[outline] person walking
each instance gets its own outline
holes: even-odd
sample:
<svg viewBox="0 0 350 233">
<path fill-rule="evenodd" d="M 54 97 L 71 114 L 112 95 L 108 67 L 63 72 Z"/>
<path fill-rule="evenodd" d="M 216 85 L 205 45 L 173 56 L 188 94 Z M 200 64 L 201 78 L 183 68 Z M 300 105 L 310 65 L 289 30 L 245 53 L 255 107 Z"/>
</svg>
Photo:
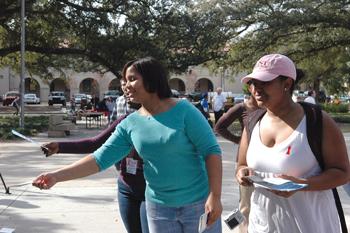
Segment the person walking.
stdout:
<svg viewBox="0 0 350 233">
<path fill-rule="evenodd" d="M 18 115 L 19 113 L 20 101 L 20 97 L 18 96 L 17 95 L 10 105 L 11 107 L 12 105 L 15 109 L 15 113 L 14 111 L 13 115 Z"/>
<path fill-rule="evenodd" d="M 112 121 L 112 115 L 115 104 L 111 97 L 108 97 L 106 100 L 106 105 L 108 113 L 108 123 L 109 125 Z"/>
<path fill-rule="evenodd" d="M 149 228 L 150 232 L 155 233 L 167 232 L 174 233 L 188 233 L 197 232 L 200 217 L 204 212 L 208 214 L 206 233 L 221 232 L 221 222 L 220 218 L 222 211 L 221 198 L 222 176 L 221 151 L 213 132 L 199 111 L 188 101 L 171 98 L 171 91 L 168 83 L 167 72 L 159 62 L 153 58 L 147 57 L 128 62 L 123 69 L 122 76 L 126 83 L 126 96 L 133 102 L 141 104 L 141 109 L 131 114 L 117 126 L 111 137 L 95 152 L 72 164 L 52 172 L 44 173 L 33 180 L 33 185 L 42 189 L 49 189 L 58 182 L 75 179 L 96 173 L 109 167 L 121 159 L 134 147 L 144 161 L 144 172 L 146 181 L 146 210 Z"/>
<path fill-rule="evenodd" d="M 279 177 L 308 186 L 297 191 L 274 191 L 256 187 L 252 195 L 248 229 L 248 233 L 262 232 L 307 233 L 311 232 L 326 233 L 334 233 L 341 232 L 339 219 L 333 195 L 332 189 L 348 182 L 350 177 L 350 169 L 346 146 L 343 136 L 336 124 L 327 113 L 321 111 L 323 132 L 322 141 L 322 157 L 324 166 L 320 165 L 309 145 L 314 142 L 308 142 L 306 119 L 304 108 L 299 104 L 294 102 L 291 97 L 296 81 L 296 69 L 292 59 L 280 54 L 268 54 L 258 60 L 251 74 L 243 77 L 242 82 L 249 84 L 251 92 L 259 107 L 267 109 L 249 134 L 246 127 L 243 132 L 238 154 L 238 166 L 236 172 L 236 178 L 241 185 L 248 186 L 252 184 L 248 176 L 257 175 L 263 178 L 268 177 Z"/>
<path fill-rule="evenodd" d="M 112 120 L 118 119 L 120 117 L 124 115 L 129 114 L 135 111 L 135 109 L 130 107 L 130 105 L 125 95 L 125 91 L 126 81 L 123 79 L 121 79 L 120 82 L 121 88 L 123 92 L 123 95 L 119 96 L 116 100 L 115 104 L 113 108 L 112 115 Z"/>
<path fill-rule="evenodd" d="M 222 88 L 220 87 L 218 87 L 215 94 L 214 95 L 212 99 L 213 108 L 215 120 L 215 125 L 223 114 L 224 112 L 224 107 L 226 100 L 222 93 Z"/>
<path fill-rule="evenodd" d="M 308 95 L 305 99 L 304 102 L 310 103 L 312 104 L 316 104 L 316 99 L 315 101 L 316 94 L 314 90 L 310 90 L 309 92 L 308 90 Z"/>
<path fill-rule="evenodd" d="M 226 139 L 236 144 L 239 144 L 241 139 L 241 134 L 245 126 L 247 126 L 248 119 L 250 114 L 259 108 L 256 101 L 253 96 L 250 96 L 248 100 L 244 102 L 237 104 L 230 108 L 219 120 L 215 126 L 215 132 L 216 132 Z M 239 209 L 245 217 L 245 220 L 239 226 L 239 233 L 247 233 L 248 222 L 250 209 L 250 201 L 251 195 L 254 189 L 253 187 L 249 186 L 244 186 L 240 185 L 239 188 L 240 197 L 239 202 Z M 241 129 L 239 135 L 234 134 L 229 128 L 234 121 L 239 121 Z M 238 157 L 236 157 L 236 164 L 238 161 Z"/>
</svg>

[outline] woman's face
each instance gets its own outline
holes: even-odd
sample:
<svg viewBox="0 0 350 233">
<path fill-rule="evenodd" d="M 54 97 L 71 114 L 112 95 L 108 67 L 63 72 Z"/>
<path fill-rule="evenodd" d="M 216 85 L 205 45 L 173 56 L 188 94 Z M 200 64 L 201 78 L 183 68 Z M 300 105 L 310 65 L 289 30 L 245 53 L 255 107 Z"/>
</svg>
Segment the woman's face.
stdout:
<svg viewBox="0 0 350 233">
<path fill-rule="evenodd" d="M 125 79 L 126 83 L 125 84 L 125 89 L 124 87 L 126 97 L 132 102 L 137 103 L 142 103 L 149 98 L 151 94 L 146 91 L 144 87 L 143 80 L 142 76 L 139 74 L 133 66 L 131 66 L 126 70 Z"/>
<path fill-rule="evenodd" d="M 284 82 L 285 81 L 279 78 L 266 82 L 263 82 L 255 79 L 251 79 L 247 84 L 249 85 L 249 89 L 256 101 L 258 105 L 259 106 L 268 108 L 269 106 L 273 106 L 280 103 L 280 102 L 286 95 L 287 97 Z"/>
<path fill-rule="evenodd" d="M 126 86 L 126 80 L 122 78 L 120 81 L 121 88 L 123 93 L 125 94 L 126 90 L 125 88 Z"/>
</svg>

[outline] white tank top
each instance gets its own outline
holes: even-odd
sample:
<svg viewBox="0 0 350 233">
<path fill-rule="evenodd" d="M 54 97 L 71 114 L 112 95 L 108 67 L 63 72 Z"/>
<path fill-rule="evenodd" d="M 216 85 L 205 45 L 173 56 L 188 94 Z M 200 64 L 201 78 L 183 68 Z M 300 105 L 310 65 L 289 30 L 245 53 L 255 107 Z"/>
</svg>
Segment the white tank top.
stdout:
<svg viewBox="0 0 350 233">
<path fill-rule="evenodd" d="M 335 204 L 333 195 L 331 190 L 317 191 L 301 191 L 297 192 L 288 198 L 280 197 L 265 189 L 261 188 L 256 188 L 251 198 L 251 211 L 249 217 L 248 233 L 255 233 L 269 232 L 290 233 L 341 233 L 340 224 Z M 261 172 L 262 176 L 268 177 L 272 174 L 284 174 L 302 178 L 307 178 L 319 174 L 321 170 L 315 157 L 308 143 L 306 131 L 306 117 L 304 116 L 295 131 L 286 139 L 282 142 L 271 147 L 265 146 L 260 139 L 260 122 L 254 127 L 247 153 L 247 164 L 256 171 Z"/>
</svg>

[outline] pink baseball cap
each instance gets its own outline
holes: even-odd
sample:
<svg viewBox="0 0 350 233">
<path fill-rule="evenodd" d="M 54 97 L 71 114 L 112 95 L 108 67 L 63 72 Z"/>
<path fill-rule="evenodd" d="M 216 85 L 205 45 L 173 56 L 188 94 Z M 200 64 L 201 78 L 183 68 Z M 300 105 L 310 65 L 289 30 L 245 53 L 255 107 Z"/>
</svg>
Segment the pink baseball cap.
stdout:
<svg viewBox="0 0 350 233">
<path fill-rule="evenodd" d="M 292 60 L 286 56 L 279 54 L 271 54 L 263 56 L 259 59 L 255 65 L 252 73 L 242 78 L 241 83 L 247 83 L 251 79 L 256 79 L 265 82 L 270 81 L 276 78 L 281 75 L 291 78 L 294 80 L 296 79 L 296 68 Z"/>
</svg>

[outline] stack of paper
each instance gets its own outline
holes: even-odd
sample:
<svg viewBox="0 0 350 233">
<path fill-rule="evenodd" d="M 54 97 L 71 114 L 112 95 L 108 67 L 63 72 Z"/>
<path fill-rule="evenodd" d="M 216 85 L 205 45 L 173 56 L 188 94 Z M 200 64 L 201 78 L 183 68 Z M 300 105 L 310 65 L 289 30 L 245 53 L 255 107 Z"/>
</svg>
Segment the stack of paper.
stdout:
<svg viewBox="0 0 350 233">
<path fill-rule="evenodd" d="M 248 179 L 253 183 L 255 187 L 260 187 L 272 190 L 283 191 L 293 191 L 301 189 L 307 187 L 307 184 L 304 184 L 296 183 L 292 181 L 280 178 L 275 177 L 269 178 L 264 178 L 257 176 L 253 175 L 255 176 L 249 176 Z"/>
</svg>

